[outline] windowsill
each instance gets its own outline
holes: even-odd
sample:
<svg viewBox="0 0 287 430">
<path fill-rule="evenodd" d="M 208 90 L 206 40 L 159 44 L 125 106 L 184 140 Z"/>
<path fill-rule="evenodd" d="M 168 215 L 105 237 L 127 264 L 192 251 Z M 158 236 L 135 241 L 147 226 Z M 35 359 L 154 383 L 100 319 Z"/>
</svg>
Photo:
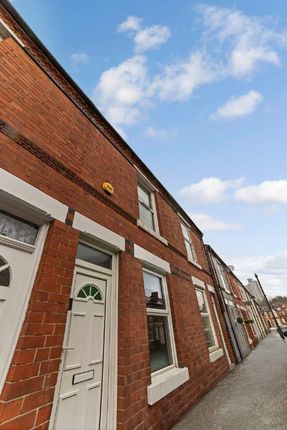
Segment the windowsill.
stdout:
<svg viewBox="0 0 287 430">
<path fill-rule="evenodd" d="M 168 245 L 168 244 L 167 240 L 160 235 L 160 234 L 155 231 L 151 229 L 147 226 L 139 219 L 137 221 L 138 228 L 139 227 L 144 230 L 157 239 L 161 242 L 166 245 Z"/>
<path fill-rule="evenodd" d="M 223 356 L 224 354 L 223 349 L 219 348 L 214 351 L 209 353 L 209 358 L 210 362 L 213 362 L 217 360 Z"/>
<path fill-rule="evenodd" d="M 201 270 L 202 270 L 202 266 L 200 265 L 195 261 L 189 258 L 188 257 L 188 261 L 195 266 Z"/>
<path fill-rule="evenodd" d="M 148 404 L 151 405 L 155 404 L 158 401 L 187 381 L 189 380 L 189 374 L 188 370 L 185 366 L 184 368 L 174 368 L 153 377 L 152 378 L 152 383 L 147 388 L 148 400 Z"/>
</svg>

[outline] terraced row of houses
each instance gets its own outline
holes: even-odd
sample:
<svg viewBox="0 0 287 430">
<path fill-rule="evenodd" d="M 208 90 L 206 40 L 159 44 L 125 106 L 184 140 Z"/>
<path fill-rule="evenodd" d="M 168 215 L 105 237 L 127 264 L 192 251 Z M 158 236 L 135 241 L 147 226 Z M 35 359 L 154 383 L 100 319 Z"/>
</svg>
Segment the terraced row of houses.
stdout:
<svg viewBox="0 0 287 430">
<path fill-rule="evenodd" d="M 169 429 L 193 405 L 247 355 L 268 332 L 256 300 L 242 284 L 233 271 L 210 246 L 204 245 L 203 234 L 160 182 L 108 122 L 44 46 L 7 0 L 0 2 L 0 92 L 1 108 L 0 131 L 0 340 L 0 429 L 118 430 Z"/>
</svg>

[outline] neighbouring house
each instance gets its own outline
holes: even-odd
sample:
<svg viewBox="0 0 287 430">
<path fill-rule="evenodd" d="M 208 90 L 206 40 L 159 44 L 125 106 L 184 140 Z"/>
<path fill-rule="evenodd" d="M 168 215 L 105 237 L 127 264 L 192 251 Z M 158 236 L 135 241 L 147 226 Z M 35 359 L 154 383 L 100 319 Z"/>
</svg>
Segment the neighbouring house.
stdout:
<svg viewBox="0 0 287 430">
<path fill-rule="evenodd" d="M 248 283 L 245 286 L 245 287 L 248 291 L 254 298 L 259 305 L 261 306 L 262 310 L 267 310 L 268 306 L 265 299 L 264 295 L 258 282 L 255 280 L 251 278 L 249 278 L 247 279 Z"/>
<path fill-rule="evenodd" d="M 264 311 L 263 313 L 265 321 L 269 328 L 278 328 L 277 323 L 279 326 L 283 326 L 287 324 L 287 305 L 283 305 L 279 306 L 272 306 L 272 312 L 269 310 Z"/>
<path fill-rule="evenodd" d="M 91 429 L 167 429 L 219 381 L 236 362 L 206 256 L 201 232 L 158 180 L 113 128 L 46 49 L 9 2 L 2 0 L 0 7 L 0 95 L 1 99 L 0 244 L 0 429 Z"/>
<path fill-rule="evenodd" d="M 262 315 L 259 307 L 254 298 L 244 286 L 234 273 L 234 267 L 227 265 L 211 246 L 205 245 L 207 255 L 211 271 L 224 318 L 229 335 L 230 341 L 238 363 L 247 356 L 252 348 L 269 332 Z"/>
</svg>

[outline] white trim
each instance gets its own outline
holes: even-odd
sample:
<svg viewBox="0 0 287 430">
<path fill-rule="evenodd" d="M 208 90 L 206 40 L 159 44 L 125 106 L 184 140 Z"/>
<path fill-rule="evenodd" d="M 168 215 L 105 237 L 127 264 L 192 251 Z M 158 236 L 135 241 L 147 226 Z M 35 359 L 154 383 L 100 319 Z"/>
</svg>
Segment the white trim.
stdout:
<svg viewBox="0 0 287 430">
<path fill-rule="evenodd" d="M 6 358 L 0 380 L 0 394 L 6 379 L 18 340 L 26 314 L 32 290 L 35 280 L 42 253 L 48 230 L 48 224 L 44 224 L 39 230 L 38 233 L 35 246 L 35 251 L 33 257 L 34 261 L 33 263 L 31 272 L 28 278 L 27 283 L 28 287 L 26 293 L 21 309 L 19 309 L 19 317 L 17 327 L 14 334 L 14 338 L 12 343 L 10 347 L 10 350 Z"/>
<path fill-rule="evenodd" d="M 209 353 L 211 353 L 219 348 L 219 345 L 216 332 L 214 326 L 213 317 L 212 319 L 212 314 L 210 311 L 210 309 L 208 300 L 205 289 L 204 291 L 199 288 L 195 288 L 203 294 L 204 299 L 207 310 L 207 312 L 201 312 L 199 307 L 199 309 L 201 318 L 205 317 L 206 313 L 207 314 L 209 319 L 210 325 L 214 340 L 214 345 L 210 347 L 207 345 Z"/>
<path fill-rule="evenodd" d="M 178 366 L 177 355 L 174 335 L 172 319 L 169 298 L 168 290 L 167 285 L 166 278 L 165 274 L 159 274 L 156 272 L 148 269 L 144 267 L 143 272 L 149 273 L 154 276 L 155 276 L 161 279 L 162 286 L 166 305 L 165 309 L 158 309 L 146 307 L 146 311 L 148 316 L 162 316 L 167 318 L 169 337 L 169 341 L 171 352 L 172 358 L 172 362 L 170 365 L 153 372 L 151 377 L 155 377 L 158 375 L 166 372 L 173 368 Z"/>
<path fill-rule="evenodd" d="M 209 292 L 210 292 L 215 294 L 215 290 L 214 286 L 212 286 L 208 284 L 206 284 Z"/>
<path fill-rule="evenodd" d="M 193 276 L 191 276 L 192 284 L 197 286 L 203 289 L 205 289 L 205 283 L 199 279 Z"/>
<path fill-rule="evenodd" d="M 83 233 L 88 236 L 92 236 L 92 239 L 98 241 L 96 242 L 102 243 L 106 247 L 112 250 L 117 251 L 125 251 L 125 238 L 117 234 L 103 226 L 88 218 L 78 212 L 75 212 L 73 224 L 74 228 L 79 230 Z"/>
<path fill-rule="evenodd" d="M 50 219 L 56 219 L 65 223 L 68 207 L 55 199 L 29 184 L 3 169 L 0 169 L 0 181 L 1 187 L 0 192 L 1 208 L 15 212 L 19 211 L 19 206 L 21 206 L 20 211 L 20 215 L 25 218 L 25 212 L 27 218 L 33 222 Z M 32 219 L 30 215 L 33 215 Z"/>
<path fill-rule="evenodd" d="M 133 167 L 137 170 L 137 176 L 138 182 L 140 182 L 144 185 L 151 191 L 155 191 L 159 192 L 158 190 L 150 181 L 140 170 L 134 163 Z"/>
<path fill-rule="evenodd" d="M 106 302 L 106 312 L 110 312 L 110 317 L 106 327 L 107 333 L 109 337 L 109 343 L 105 343 L 109 350 L 109 354 L 107 354 L 105 367 L 106 371 L 105 376 L 106 381 L 105 385 L 106 389 L 105 409 L 102 413 L 101 424 L 100 428 L 103 430 L 107 429 L 116 430 L 117 396 L 117 390 L 118 386 L 117 382 L 118 362 L 118 288 L 119 274 L 118 253 L 113 253 L 113 259 L 112 270 L 109 270 L 110 273 L 103 272 L 111 278 L 111 286 L 110 303 Z M 56 420 L 57 406 L 60 392 L 62 377 L 64 362 L 64 349 L 63 349 L 61 362 L 54 394 L 52 410 L 48 429 L 53 430 Z M 103 268 L 98 266 L 94 265 L 78 260 L 75 261 L 81 264 L 75 264 L 73 286 L 77 270 L 85 268 L 89 271 L 93 270 L 101 274 Z M 65 330 L 63 345 L 67 345 L 67 339 L 71 322 L 71 311 L 68 311 Z M 73 287 L 72 285 L 70 296 L 73 297 Z M 96 242 L 93 246 L 97 247 Z M 104 387 L 104 379 L 103 384 Z"/>
<path fill-rule="evenodd" d="M 188 258 L 188 261 L 192 264 L 194 265 L 201 270 L 202 270 L 202 266 L 199 264 L 194 260 L 190 258 Z"/>
<path fill-rule="evenodd" d="M 137 219 L 137 226 L 144 230 L 151 235 L 157 239 L 161 242 L 166 245 L 168 245 L 168 241 L 164 238 L 156 231 L 151 229 L 147 226 L 139 219 Z M 157 212 L 154 212 L 154 218 L 156 213 Z M 154 219 L 155 221 L 155 218 Z"/>
<path fill-rule="evenodd" d="M 7 237 L 0 234 L 0 244 L 7 246 L 24 251 L 25 252 L 32 254 L 35 250 L 35 246 Z"/>
<path fill-rule="evenodd" d="M 148 400 L 148 404 L 151 405 L 155 404 L 158 401 L 187 381 L 189 380 L 189 374 L 188 370 L 185 366 L 184 368 L 174 368 L 168 371 L 156 376 L 152 377 L 152 383 L 147 388 Z"/>
<path fill-rule="evenodd" d="M 144 264 L 144 266 L 149 267 L 153 270 L 155 270 L 158 272 L 166 274 L 167 273 L 171 273 L 170 264 L 166 261 L 155 255 L 143 248 L 135 244 L 134 247 L 134 257 L 140 259 Z"/>
<path fill-rule="evenodd" d="M 3 25 L 3 26 L 14 39 L 23 47 L 25 47 L 24 43 L 19 39 L 16 35 L 8 26 L 0 17 L 0 24 Z"/>
<path fill-rule="evenodd" d="M 220 348 L 210 353 L 209 354 L 209 358 L 210 362 L 213 362 L 217 360 L 223 356 L 224 354 L 223 350 Z"/>
<path fill-rule="evenodd" d="M 149 209 L 153 216 L 154 230 L 148 226 L 144 224 L 140 218 L 140 212 L 137 221 L 137 225 L 166 245 L 169 243 L 160 235 L 159 225 L 155 197 L 155 192 L 159 192 L 142 173 L 137 169 L 138 173 L 137 174 L 137 191 L 138 193 L 138 188 L 142 188 L 150 194 L 150 207 Z M 141 203 L 139 197 L 139 192 L 138 195 L 138 207 Z"/>
<path fill-rule="evenodd" d="M 228 300 L 225 298 L 225 303 L 230 306 L 233 307 L 234 307 L 234 303 L 232 301 Z"/>
<path fill-rule="evenodd" d="M 246 312 L 248 310 L 246 308 L 242 306 L 237 304 L 236 306 L 238 306 L 236 307 Z"/>
<path fill-rule="evenodd" d="M 191 230 L 191 226 L 187 220 L 177 211 L 177 213 L 183 223 L 185 223 Z"/>
</svg>

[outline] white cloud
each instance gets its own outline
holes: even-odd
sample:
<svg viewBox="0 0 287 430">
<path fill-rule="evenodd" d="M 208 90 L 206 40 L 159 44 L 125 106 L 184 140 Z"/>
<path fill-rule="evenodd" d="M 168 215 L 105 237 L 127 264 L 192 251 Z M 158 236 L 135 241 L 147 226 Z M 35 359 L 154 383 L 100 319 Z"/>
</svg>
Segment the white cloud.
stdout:
<svg viewBox="0 0 287 430">
<path fill-rule="evenodd" d="M 242 178 L 234 180 L 222 180 L 216 177 L 210 177 L 208 178 L 204 178 L 197 183 L 192 184 L 184 187 L 179 191 L 179 195 L 187 200 L 190 204 L 194 205 L 199 204 L 205 204 L 221 202 L 227 198 L 227 191 L 238 188 L 245 180 Z"/>
<path fill-rule="evenodd" d="M 142 109 L 148 104 L 148 100 L 146 96 L 147 92 L 148 78 L 146 64 L 146 58 L 143 56 L 135 56 L 128 59 L 122 63 L 105 71 L 101 76 L 98 84 L 94 91 L 93 98 L 98 105 L 102 108 L 108 118 L 115 126 L 126 125 L 131 125 L 139 119 Z"/>
<path fill-rule="evenodd" d="M 268 203 L 287 204 L 287 180 L 275 180 L 273 181 L 265 181 L 257 185 L 254 185 L 243 187 L 235 192 L 234 196 L 237 201 L 254 204 L 264 204 Z"/>
<path fill-rule="evenodd" d="M 127 32 L 133 37 L 134 41 L 134 49 L 136 53 L 141 53 L 146 51 L 150 49 L 155 49 L 159 48 L 162 44 L 166 43 L 170 36 L 171 36 L 171 32 L 167 26 L 159 25 L 154 25 L 142 28 L 142 18 L 134 16 L 129 16 L 124 22 L 120 23 L 117 28 L 119 32 Z"/>
<path fill-rule="evenodd" d="M 207 60 L 201 52 L 195 52 L 186 60 L 175 63 L 164 67 L 163 71 L 157 75 L 155 77 L 151 86 L 151 91 L 156 94 L 162 100 L 182 101 L 188 99 L 192 94 L 195 88 L 206 83 L 210 82 L 216 78 L 216 70 L 209 64 Z"/>
<path fill-rule="evenodd" d="M 140 30 L 141 26 L 142 18 L 134 16 L 128 16 L 126 20 L 119 24 L 117 28 L 119 32 L 123 32 L 130 31 L 135 32 Z"/>
<path fill-rule="evenodd" d="M 191 218 L 200 229 L 205 232 L 210 231 L 220 231 L 233 230 L 237 230 L 242 228 L 242 225 L 237 223 L 227 223 L 223 221 L 217 219 L 207 214 L 203 213 L 190 213 L 189 215 Z"/>
<path fill-rule="evenodd" d="M 199 7 L 206 30 L 206 37 L 217 45 L 218 49 L 222 48 L 222 52 L 225 53 L 225 61 L 227 61 L 225 73 L 226 73 L 238 78 L 248 76 L 258 69 L 263 63 L 268 64 L 277 65 L 281 62 L 276 48 L 283 43 L 285 38 L 284 34 L 276 30 L 272 21 L 255 17 L 251 17 L 244 14 L 237 10 L 203 5 Z"/>
<path fill-rule="evenodd" d="M 135 52 L 143 52 L 150 49 L 156 49 L 167 41 L 171 35 L 169 28 L 165 26 L 157 25 L 153 25 L 137 32 L 134 39 L 135 45 Z"/>
<path fill-rule="evenodd" d="M 257 273 L 265 291 L 268 296 L 283 295 L 287 296 L 287 249 L 277 254 L 269 256 L 250 256 L 248 257 L 242 256 L 224 257 L 224 261 L 228 264 L 231 264 L 235 266 L 235 272 L 245 285 L 247 278 L 253 277 L 253 273 Z"/>
<path fill-rule="evenodd" d="M 157 129 L 153 127 L 148 127 L 144 134 L 146 137 L 160 139 L 166 139 L 170 133 L 166 130 Z"/>
<path fill-rule="evenodd" d="M 90 57 L 87 53 L 83 52 L 78 52 L 74 53 L 70 56 L 70 60 L 75 64 L 73 65 L 77 65 L 88 64 L 90 61 Z"/>
<path fill-rule="evenodd" d="M 245 94 L 238 97 L 233 97 L 225 103 L 213 114 L 211 116 L 212 119 L 228 119 L 232 118 L 245 116 L 251 114 L 255 110 L 258 105 L 263 99 L 262 94 L 252 90 Z"/>
<path fill-rule="evenodd" d="M 150 72 L 148 58 L 139 54 L 159 47 L 169 39 L 170 31 L 167 26 L 159 25 L 144 26 L 142 18 L 135 16 L 130 16 L 118 26 L 118 31 L 127 32 L 134 42 L 134 50 L 137 55 L 106 71 L 101 75 L 100 80 L 94 92 L 94 99 L 103 111 L 116 126 L 129 126 L 140 120 L 145 109 L 150 108 L 160 101 L 172 101 L 183 102 L 190 99 L 198 88 L 209 83 L 231 77 L 238 79 L 246 78 L 260 69 L 263 64 L 276 65 L 280 64 L 279 53 L 279 48 L 287 45 L 287 32 L 280 32 L 277 24 L 269 19 L 247 16 L 237 10 L 203 5 L 198 8 L 202 25 L 202 35 L 196 48 L 191 50 L 186 39 L 187 51 L 186 56 L 173 61 L 167 61 L 161 64 L 154 63 Z M 262 99 L 262 95 L 251 90 L 248 94 L 230 100 L 217 111 L 217 117 L 227 117 L 247 115 L 253 111 Z M 136 77 L 130 68 L 141 61 L 141 70 Z M 109 89 L 108 80 L 117 80 L 117 86 L 112 85 L 113 91 Z M 120 94 L 124 95 L 125 100 L 119 102 Z M 133 102 L 126 100 L 132 95 Z"/>
</svg>

